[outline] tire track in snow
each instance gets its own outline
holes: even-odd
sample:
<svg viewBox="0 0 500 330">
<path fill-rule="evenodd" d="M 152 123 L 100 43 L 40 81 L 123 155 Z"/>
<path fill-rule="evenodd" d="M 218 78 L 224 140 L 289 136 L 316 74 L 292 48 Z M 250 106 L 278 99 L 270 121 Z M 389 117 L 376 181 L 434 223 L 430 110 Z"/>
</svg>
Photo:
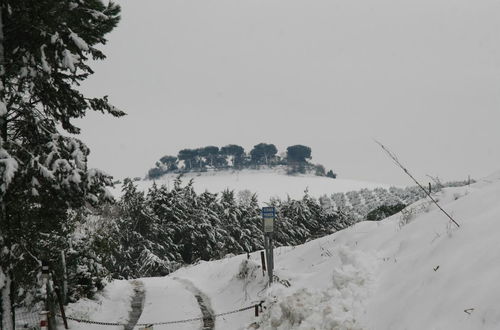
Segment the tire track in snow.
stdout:
<svg viewBox="0 0 500 330">
<path fill-rule="evenodd" d="M 215 326 L 215 319 L 213 310 L 211 306 L 210 300 L 206 294 L 205 294 L 199 289 L 190 281 L 186 279 L 176 278 L 172 279 L 179 281 L 185 286 L 188 291 L 192 292 L 196 299 L 203 316 L 203 324 L 201 330 L 214 330 Z"/>
<path fill-rule="evenodd" d="M 135 280 L 131 282 L 134 287 L 134 295 L 132 298 L 131 305 L 132 309 L 129 313 L 129 319 L 127 325 L 124 326 L 124 330 L 133 330 L 139 319 L 143 311 L 144 306 L 145 294 L 144 286 L 143 281 Z"/>
</svg>

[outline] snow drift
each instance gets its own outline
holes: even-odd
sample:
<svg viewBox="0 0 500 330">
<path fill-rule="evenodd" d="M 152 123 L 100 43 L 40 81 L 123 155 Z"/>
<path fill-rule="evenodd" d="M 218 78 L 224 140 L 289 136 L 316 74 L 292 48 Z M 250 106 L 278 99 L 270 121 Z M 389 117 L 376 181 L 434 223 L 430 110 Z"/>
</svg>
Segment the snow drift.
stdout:
<svg viewBox="0 0 500 330">
<path fill-rule="evenodd" d="M 259 251 L 251 254 L 249 262 L 246 255 L 230 257 L 218 261 L 204 262 L 180 269 L 163 280 L 170 281 L 172 277 L 188 280 L 209 297 L 215 313 L 226 312 L 264 300 L 267 309 L 256 319 L 252 311 L 232 314 L 216 319 L 216 329 L 350 329 L 398 330 L 405 329 L 450 329 L 459 330 L 500 328 L 500 310 L 498 300 L 500 289 L 500 251 L 498 247 L 500 228 L 500 175 L 496 174 L 484 179 L 469 187 L 447 188 L 436 195 L 439 202 L 459 223 L 460 227 L 456 226 L 429 201 L 422 200 L 408 207 L 405 211 L 379 222 L 362 222 L 329 236 L 318 239 L 296 247 L 283 247 L 275 249 L 275 259 L 277 280 L 270 288 L 266 288 L 266 278 L 261 271 Z M 173 303 L 166 294 L 162 301 L 146 307 L 165 311 L 162 315 L 165 319 L 183 319 L 179 312 L 170 315 L 162 307 Z M 193 324 L 192 329 L 200 328 L 200 324 Z M 289 282 L 291 286 L 282 285 Z"/>
</svg>

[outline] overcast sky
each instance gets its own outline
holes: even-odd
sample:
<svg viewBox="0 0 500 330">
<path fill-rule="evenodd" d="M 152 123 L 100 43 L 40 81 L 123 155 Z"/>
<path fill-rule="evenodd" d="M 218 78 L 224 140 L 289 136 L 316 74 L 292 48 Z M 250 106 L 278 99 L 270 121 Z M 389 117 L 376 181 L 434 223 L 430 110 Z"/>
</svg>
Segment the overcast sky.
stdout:
<svg viewBox="0 0 500 330">
<path fill-rule="evenodd" d="M 417 176 L 436 175 L 445 180 L 465 179 L 469 174 L 478 179 L 500 168 L 500 0 L 484 0 L 128 0 L 122 0 L 122 20 L 117 29 L 109 35 L 109 43 L 104 49 L 109 59 L 93 66 L 97 72 L 82 88 L 91 96 L 110 95 L 111 102 L 128 113 L 127 117 L 119 119 L 93 114 L 78 122 L 83 130 L 81 137 L 92 150 L 90 163 L 118 177 L 141 176 L 164 154 L 176 155 L 179 149 L 213 145 L 240 144 L 248 150 L 259 142 L 274 143 L 281 151 L 294 144 L 305 144 L 312 148 L 313 160 L 333 169 L 341 177 L 395 184 L 409 184 L 408 178 L 392 164 L 372 139 L 377 139 L 388 145 Z"/>
</svg>

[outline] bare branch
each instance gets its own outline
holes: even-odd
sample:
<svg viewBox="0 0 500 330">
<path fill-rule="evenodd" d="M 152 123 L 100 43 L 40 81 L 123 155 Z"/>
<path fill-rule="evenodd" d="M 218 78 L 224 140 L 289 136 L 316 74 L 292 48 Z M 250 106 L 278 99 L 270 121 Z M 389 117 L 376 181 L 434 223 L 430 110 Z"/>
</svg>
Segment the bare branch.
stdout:
<svg viewBox="0 0 500 330">
<path fill-rule="evenodd" d="M 460 227 L 460 225 L 445 211 L 425 188 L 415 179 L 407 169 L 405 166 L 403 166 L 396 156 L 395 154 L 394 154 L 380 142 L 376 140 L 374 140 L 387 154 L 394 162 L 397 166 L 401 168 L 415 183 L 420 187 L 431 200 L 457 227 Z"/>
</svg>

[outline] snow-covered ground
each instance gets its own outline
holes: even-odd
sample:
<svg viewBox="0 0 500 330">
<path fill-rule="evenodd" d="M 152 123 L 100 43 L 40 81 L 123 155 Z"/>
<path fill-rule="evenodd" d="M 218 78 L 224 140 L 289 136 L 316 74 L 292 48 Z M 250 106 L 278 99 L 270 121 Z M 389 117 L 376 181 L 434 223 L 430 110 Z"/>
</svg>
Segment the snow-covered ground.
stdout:
<svg viewBox="0 0 500 330">
<path fill-rule="evenodd" d="M 74 304 L 70 304 L 66 310 L 66 314 L 71 317 L 82 320 L 90 320 L 102 322 L 127 323 L 131 307 L 131 303 L 133 291 L 133 287 L 130 282 L 123 280 L 115 280 L 108 284 L 102 292 L 97 294 L 96 299 L 82 299 Z M 71 330 L 103 330 L 103 326 L 96 324 L 81 323 L 69 320 L 69 325 Z M 123 326 L 116 326 L 112 327 L 106 326 L 107 329 L 122 330 Z"/>
<path fill-rule="evenodd" d="M 177 320 L 182 319 L 196 318 L 202 316 L 196 300 L 192 292 L 188 290 L 183 283 L 174 279 L 169 277 L 165 278 L 149 278 L 141 280 L 145 283 L 146 298 L 144 306 L 144 310 L 138 323 L 152 323 Z M 174 329 L 183 330 L 196 329 L 200 327 L 201 321 L 196 322 L 182 323 L 177 324 L 157 325 L 153 326 L 155 330 L 162 329 Z"/>
<path fill-rule="evenodd" d="M 260 170 L 254 170 L 246 169 L 239 171 L 213 171 L 197 173 L 188 173 L 183 176 L 183 182 L 187 183 L 190 179 L 194 179 L 194 187 L 197 192 L 201 193 L 207 190 L 214 193 L 229 189 L 238 192 L 244 190 L 248 190 L 253 193 L 257 193 L 260 202 L 266 202 L 272 197 L 276 197 L 285 198 L 289 196 L 296 199 L 302 198 L 306 188 L 311 196 L 318 197 L 335 193 L 359 190 L 364 188 L 373 189 L 378 187 L 389 188 L 390 186 L 386 184 L 368 182 L 346 179 L 335 179 L 312 175 L 286 175 L 283 170 L 276 169 Z M 151 187 L 154 181 L 158 185 L 165 185 L 168 187 L 172 187 L 177 175 L 173 174 L 167 174 L 156 180 L 143 180 L 135 182 L 139 189 L 144 191 Z M 122 185 L 118 183 L 112 191 L 115 196 L 120 196 Z"/>
<path fill-rule="evenodd" d="M 251 305 L 265 299 L 267 308 L 259 318 L 255 318 L 251 310 L 216 318 L 215 329 L 233 330 L 249 327 L 252 322 L 257 322 L 261 329 L 356 329 L 393 330 L 450 329 L 457 330 L 500 329 L 500 252 L 498 248 L 500 231 L 500 172 L 468 187 L 447 188 L 435 196 L 440 203 L 460 224 L 460 228 L 451 223 L 447 217 L 425 199 L 410 206 L 405 214 L 400 213 L 379 222 L 361 222 L 347 229 L 296 247 L 283 247 L 275 250 L 276 275 L 283 281 L 290 281 L 291 287 L 276 283 L 266 290 L 266 277 L 261 273 L 259 252 L 252 253 L 249 261 L 245 255 L 230 257 L 218 261 L 206 262 L 180 269 L 166 278 L 146 279 L 146 305 L 141 321 L 174 320 L 196 316 L 196 302 L 187 294 L 189 290 L 184 283 L 189 283 L 208 296 L 214 313 L 220 313 Z M 88 316 L 119 319 L 123 313 L 109 314 L 106 308 L 99 314 L 95 309 Z M 103 307 L 113 300 L 116 293 L 101 296 Z M 184 329 L 201 329 L 201 322 L 186 323 Z M 107 291 L 120 290 L 125 297 L 129 292 L 116 285 Z M 76 312 L 79 308 L 77 303 L 71 309 Z M 182 329 L 173 325 L 172 329 Z"/>
</svg>

